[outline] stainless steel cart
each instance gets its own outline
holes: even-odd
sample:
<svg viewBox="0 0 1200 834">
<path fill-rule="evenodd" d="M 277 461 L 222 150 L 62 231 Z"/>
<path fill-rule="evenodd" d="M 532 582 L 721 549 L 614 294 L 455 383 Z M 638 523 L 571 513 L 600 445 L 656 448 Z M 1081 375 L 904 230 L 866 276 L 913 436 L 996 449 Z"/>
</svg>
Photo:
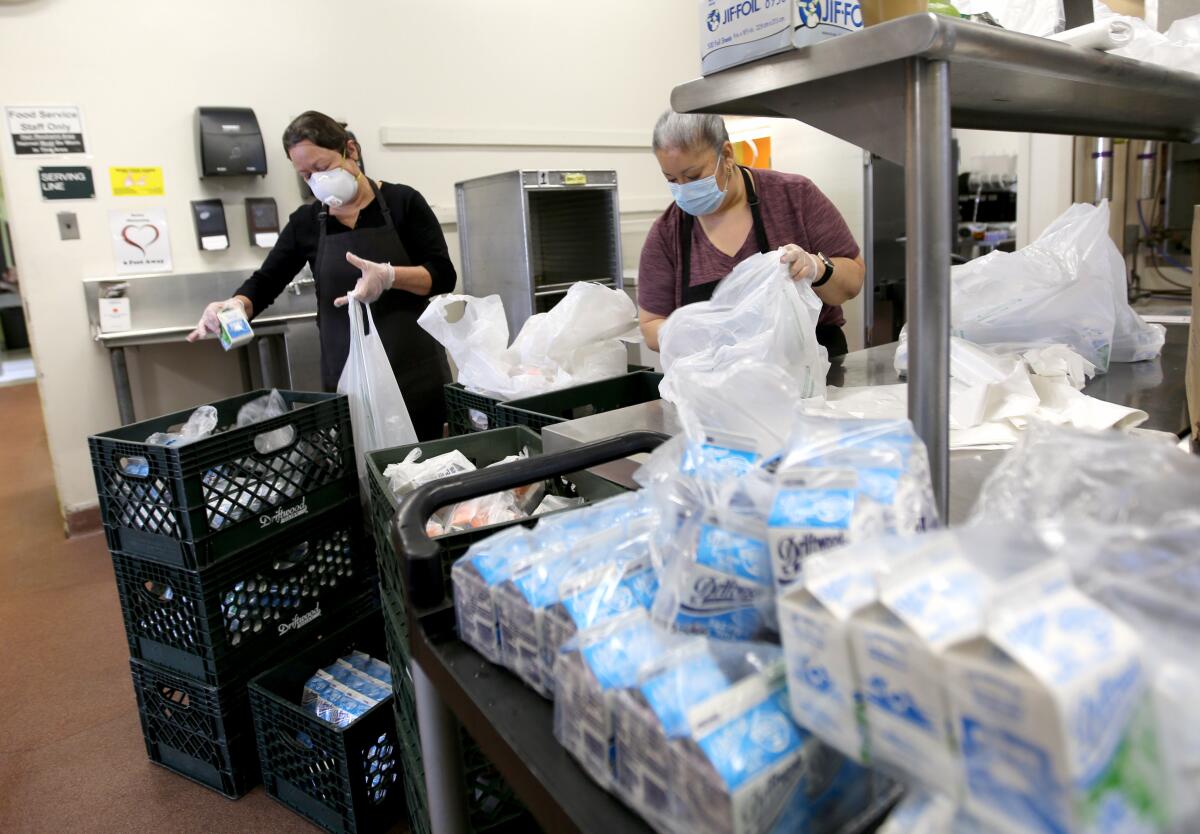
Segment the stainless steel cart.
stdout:
<svg viewBox="0 0 1200 834">
<path fill-rule="evenodd" d="M 607 170 L 517 170 L 456 183 L 456 197 L 464 289 L 469 295 L 501 295 L 512 337 L 531 315 L 551 309 L 577 281 L 590 281 L 621 290 L 623 285 L 620 221 L 616 171 Z"/>
</svg>

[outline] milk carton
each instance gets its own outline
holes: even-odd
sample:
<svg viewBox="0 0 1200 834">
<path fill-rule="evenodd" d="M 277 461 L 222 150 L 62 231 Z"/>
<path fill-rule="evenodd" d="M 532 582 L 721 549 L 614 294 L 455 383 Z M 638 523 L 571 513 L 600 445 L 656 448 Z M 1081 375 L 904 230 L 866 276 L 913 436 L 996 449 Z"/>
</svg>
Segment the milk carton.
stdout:
<svg viewBox="0 0 1200 834">
<path fill-rule="evenodd" d="M 460 638 L 491 662 L 498 664 L 503 663 L 498 609 L 495 597 L 496 589 L 515 572 L 527 566 L 543 552 L 527 530 L 519 526 L 494 535 L 472 546 L 464 556 L 456 561 L 451 570 L 457 624 Z"/>
<path fill-rule="evenodd" d="M 1144 658 L 1145 647 L 1127 624 L 1068 584 L 1066 567 L 1050 565 L 1008 588 L 996 599 L 986 632 L 954 646 L 945 657 L 949 696 L 961 744 L 968 810 L 1002 830 L 1054 834 L 1070 832 L 1129 834 L 1162 830 L 1167 816 L 1165 786 Z"/>
<path fill-rule="evenodd" d="M 863 21 L 859 3 L 851 0 L 700 0 L 699 7 L 701 72 L 705 75 L 791 48 L 807 46 L 844 33 L 861 29 Z"/>
<path fill-rule="evenodd" d="M 581 632 L 563 647 L 554 665 L 555 695 L 554 721 L 556 738 L 575 757 L 594 780 L 606 788 L 613 782 L 614 715 L 615 695 L 620 689 L 635 685 L 642 668 L 666 651 L 673 637 L 652 623 L 645 611 L 637 611 L 600 626 Z"/>
<path fill-rule="evenodd" d="M 878 599 L 856 612 L 851 621 L 851 638 L 854 660 L 861 682 L 868 747 L 873 760 L 893 765 L 934 788 L 956 796 L 961 773 L 956 760 L 940 657 L 943 648 L 980 630 L 986 597 L 993 587 L 992 580 L 958 553 L 957 541 L 949 532 L 924 535 L 921 549 L 901 560 L 890 573 L 881 577 Z"/>
<path fill-rule="evenodd" d="M 806 468 L 781 473 L 778 493 L 768 521 L 770 548 L 775 585 L 780 593 L 803 580 L 803 564 L 812 556 L 843 546 L 847 542 L 858 495 L 858 477 L 855 470 L 847 468 Z"/>
<path fill-rule="evenodd" d="M 237 303 L 217 312 L 220 327 L 218 335 L 220 343 L 225 351 L 239 347 L 253 340 L 253 332 L 241 305 Z"/>
<path fill-rule="evenodd" d="M 673 777 L 676 761 L 672 745 L 688 735 L 687 713 L 690 708 L 727 689 L 731 684 L 731 676 L 708 650 L 709 641 L 695 637 L 663 659 L 661 667 L 646 673 L 637 686 L 617 692 L 614 712 L 614 792 L 659 830 L 669 830 L 678 819 L 671 807 Z"/>
<path fill-rule="evenodd" d="M 679 817 L 689 831 L 711 834 L 747 834 L 765 832 L 784 834 L 821 834 L 834 831 L 866 803 L 869 782 L 864 771 L 796 726 L 788 713 L 781 664 L 772 669 L 745 679 L 687 711 L 690 735 L 676 744 L 674 791 Z"/>
<path fill-rule="evenodd" d="M 781 635 L 787 670 L 789 702 L 793 717 L 803 727 L 856 761 L 867 761 L 865 717 L 862 701 L 861 681 L 851 649 L 849 619 L 877 599 L 876 569 L 888 558 L 889 552 L 904 546 L 904 540 L 888 537 L 857 545 L 814 564 L 805 585 L 781 597 L 778 603 Z"/>
<path fill-rule="evenodd" d="M 736 640 L 756 639 L 776 630 L 776 623 L 769 553 L 763 529 L 752 521 L 729 514 L 722 518 L 710 513 L 698 526 L 679 534 L 678 539 L 689 543 L 663 570 L 663 586 L 653 608 L 656 618 L 678 631 Z"/>
</svg>

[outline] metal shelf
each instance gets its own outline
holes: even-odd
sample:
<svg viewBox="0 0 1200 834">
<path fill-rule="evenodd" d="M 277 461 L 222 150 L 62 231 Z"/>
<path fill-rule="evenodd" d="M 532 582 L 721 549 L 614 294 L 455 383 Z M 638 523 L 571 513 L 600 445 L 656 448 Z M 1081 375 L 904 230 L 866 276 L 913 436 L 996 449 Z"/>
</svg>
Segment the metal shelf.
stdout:
<svg viewBox="0 0 1200 834">
<path fill-rule="evenodd" d="M 935 495 L 944 519 L 949 509 L 949 388 L 950 270 L 953 173 L 951 169 L 950 136 L 951 127 L 1124 137 L 1191 142 L 1200 136 L 1200 76 L 933 14 L 909 16 L 677 86 L 671 96 L 675 111 L 795 118 L 906 167 L 906 286 L 910 336 L 909 415 L 928 448 Z"/>
</svg>

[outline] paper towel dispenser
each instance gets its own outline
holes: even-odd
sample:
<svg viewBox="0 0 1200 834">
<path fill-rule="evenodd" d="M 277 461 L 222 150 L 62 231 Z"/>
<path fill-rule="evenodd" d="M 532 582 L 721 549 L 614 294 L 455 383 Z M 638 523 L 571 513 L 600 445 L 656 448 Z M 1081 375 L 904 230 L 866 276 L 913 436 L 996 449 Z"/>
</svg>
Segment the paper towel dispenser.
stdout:
<svg viewBox="0 0 1200 834">
<path fill-rule="evenodd" d="M 196 127 L 198 160 L 201 177 L 228 176 L 267 175 L 267 168 L 265 149 L 261 132 L 254 111 L 249 108 L 211 107 L 198 107 L 196 111 Z"/>
</svg>

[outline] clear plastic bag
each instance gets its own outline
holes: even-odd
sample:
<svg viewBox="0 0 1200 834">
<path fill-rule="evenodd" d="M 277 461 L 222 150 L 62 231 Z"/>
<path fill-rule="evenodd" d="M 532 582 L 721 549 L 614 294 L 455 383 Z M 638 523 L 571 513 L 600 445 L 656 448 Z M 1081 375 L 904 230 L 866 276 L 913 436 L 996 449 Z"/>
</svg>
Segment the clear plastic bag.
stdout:
<svg viewBox="0 0 1200 834">
<path fill-rule="evenodd" d="M 352 299 L 348 305 L 350 324 L 350 344 L 348 357 L 338 384 L 338 392 L 348 397 L 360 481 L 366 478 L 365 453 L 379 449 L 416 443 L 417 439 L 409 413 L 371 314 L 370 307 Z M 369 333 L 364 332 L 364 318 L 370 329 Z"/>
<path fill-rule="evenodd" d="M 1200 459 L 1177 450 L 1174 445 L 1111 431 L 1092 432 L 1033 423 L 1026 430 L 1015 448 L 1008 453 L 983 483 L 970 519 L 1023 524 L 1058 518 L 1145 527 L 1186 523 L 1200 511 Z"/>
<path fill-rule="evenodd" d="M 270 393 L 244 404 L 239 410 L 237 417 L 237 427 L 243 427 L 286 414 L 289 410 L 286 402 L 278 390 L 273 389 Z M 261 434 L 255 437 L 254 443 L 256 451 L 261 454 L 267 454 L 286 447 L 294 441 L 296 433 L 295 427 L 289 425 L 271 432 Z"/>
<path fill-rule="evenodd" d="M 955 6 L 963 15 L 973 15 L 988 14 L 993 18 L 1005 29 L 1039 37 L 1045 37 L 1062 31 L 1065 24 L 1065 14 L 1062 0 L 958 0 Z"/>
<path fill-rule="evenodd" d="M 181 446 L 206 437 L 213 433 L 217 426 L 218 418 L 216 409 L 209 405 L 203 405 L 194 410 L 185 423 L 181 426 L 177 432 L 156 432 L 149 436 L 145 442 L 152 445 L 169 446 Z"/>
<path fill-rule="evenodd" d="M 781 453 L 776 470 L 777 490 L 768 523 L 771 552 L 776 585 L 781 591 L 803 580 L 803 566 L 808 558 L 862 537 L 891 532 L 910 534 L 932 528 L 939 524 L 925 447 L 908 420 L 865 420 L 804 416 L 797 418 L 787 447 Z"/>
<path fill-rule="evenodd" d="M 724 370 L 745 359 L 755 360 L 781 368 L 791 377 L 801 398 L 823 395 L 829 365 L 827 351 L 817 343 L 815 329 L 822 304 L 808 283 L 793 281 L 778 251 L 753 255 L 742 262 L 721 282 L 710 301 L 682 306 L 671 315 L 660 331 L 660 354 L 665 374 L 660 390 L 664 399 L 675 403 L 687 398 L 683 378 L 696 379 L 692 374 Z"/>
</svg>

